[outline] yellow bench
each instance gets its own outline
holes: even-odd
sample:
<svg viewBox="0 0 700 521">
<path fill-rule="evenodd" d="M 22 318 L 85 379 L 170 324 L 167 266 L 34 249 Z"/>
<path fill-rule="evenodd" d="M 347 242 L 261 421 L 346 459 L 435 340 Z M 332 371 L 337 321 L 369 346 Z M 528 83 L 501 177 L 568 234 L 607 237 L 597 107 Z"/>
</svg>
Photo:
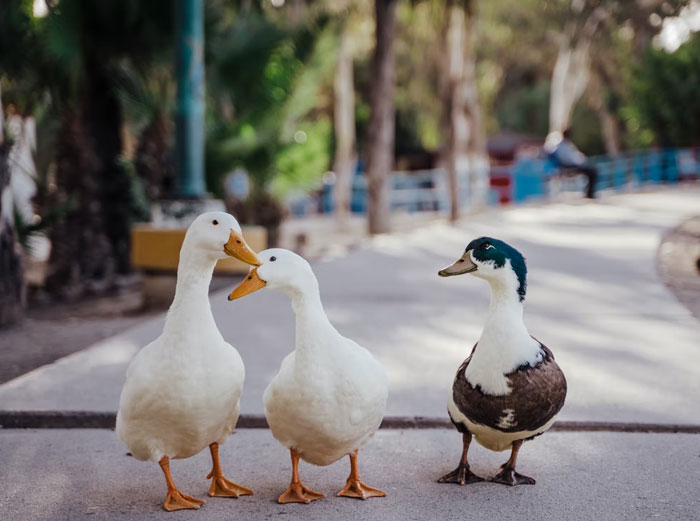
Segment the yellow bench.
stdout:
<svg viewBox="0 0 700 521">
<path fill-rule="evenodd" d="M 148 225 L 137 225 L 131 228 L 131 261 L 133 267 L 146 270 L 169 272 L 177 270 L 180 249 L 186 232 L 186 228 L 158 228 Z M 265 228 L 258 226 L 243 226 L 243 236 L 250 247 L 256 252 L 266 249 L 267 238 Z M 229 257 L 218 262 L 214 273 L 223 274 L 247 273 L 250 267 L 239 260 Z"/>
<path fill-rule="evenodd" d="M 148 225 L 137 225 L 132 227 L 131 236 L 131 261 L 133 267 L 144 271 L 142 290 L 143 304 L 145 308 L 166 309 L 170 304 L 175 294 L 176 276 L 180 249 L 186 232 L 186 228 L 159 228 Z M 267 241 L 266 229 L 259 226 L 242 226 L 243 235 L 250 248 L 257 252 L 266 249 Z M 215 273 L 220 275 L 243 274 L 248 273 L 250 266 L 236 259 L 229 257 L 219 261 L 215 269 Z"/>
</svg>

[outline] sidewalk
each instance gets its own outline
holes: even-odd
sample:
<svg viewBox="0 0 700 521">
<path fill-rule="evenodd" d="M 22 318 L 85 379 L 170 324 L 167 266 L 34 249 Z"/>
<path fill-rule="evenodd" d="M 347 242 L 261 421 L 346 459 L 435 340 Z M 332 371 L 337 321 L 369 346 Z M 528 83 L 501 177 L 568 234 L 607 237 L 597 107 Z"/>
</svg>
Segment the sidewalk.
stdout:
<svg viewBox="0 0 700 521">
<path fill-rule="evenodd" d="M 227 478 L 253 489 L 255 495 L 236 499 L 208 498 L 206 477 L 211 465 L 207 450 L 188 460 L 175 460 L 171 465 L 174 480 L 184 493 L 208 500 L 200 510 L 169 513 L 162 510 L 166 484 L 157 464 L 140 462 L 125 456 L 126 450 L 110 430 L 0 431 L 0 510 L 5 520 L 156 520 L 247 521 L 266 519 L 290 519 L 348 521 L 364 520 L 407 521 L 444 520 L 641 521 L 652 520 L 697 521 L 700 517 L 698 449 L 700 434 L 549 433 L 522 447 L 518 470 L 537 479 L 537 485 L 512 487 L 489 483 L 460 486 L 436 483 L 436 478 L 455 467 L 460 454 L 460 435 L 452 430 L 380 431 L 359 454 L 360 475 L 365 483 L 385 490 L 388 496 L 364 501 L 334 497 L 344 484 L 350 468 L 346 458 L 328 467 L 315 467 L 302 462 L 299 471 L 305 485 L 327 496 L 311 504 L 278 505 L 275 500 L 288 486 L 291 473 L 288 453 L 274 440 L 268 430 L 239 430 L 222 448 L 222 464 Z M 469 456 L 473 472 L 492 477 L 507 458 L 507 453 L 493 453 L 475 445 Z"/>
<path fill-rule="evenodd" d="M 328 314 L 339 330 L 372 350 L 388 369 L 392 384 L 387 415 L 445 417 L 445 401 L 455 371 L 480 334 L 488 304 L 487 283 L 472 277 L 440 279 L 436 271 L 458 257 L 472 238 L 486 234 L 508 241 L 522 251 L 528 259 L 529 273 L 525 318 L 532 334 L 551 348 L 567 376 L 570 390 L 561 420 L 700 424 L 700 378 L 700 324 L 670 293 L 657 276 L 655 257 L 661 234 L 697 211 L 700 191 L 689 188 L 610 197 L 595 203 L 562 203 L 539 207 L 522 207 L 475 216 L 455 227 L 436 222 L 415 230 L 376 238 L 342 258 L 314 264 Z M 0 410 L 49 410 L 116 411 L 126 366 L 137 350 L 160 334 L 164 316 L 158 316 L 106 341 L 0 386 Z M 246 364 L 247 379 L 242 404 L 242 414 L 262 414 L 262 392 L 278 368 L 281 359 L 293 348 L 294 332 L 293 313 L 286 295 L 265 290 L 233 303 L 226 301 L 228 289 L 213 293 L 211 300 L 215 316 L 224 337 L 238 348 Z"/>
<path fill-rule="evenodd" d="M 663 233 L 700 210 L 700 190 L 686 189 L 610 197 L 595 203 L 562 203 L 539 207 L 522 207 L 475 216 L 454 227 L 438 222 L 368 241 L 342 258 L 314 263 L 327 311 L 338 328 L 373 351 L 387 367 L 392 383 L 387 415 L 446 419 L 445 400 L 456 369 L 478 337 L 489 304 L 487 283 L 469 276 L 440 280 L 436 270 L 457 258 L 471 238 L 488 234 L 508 241 L 527 255 L 529 272 L 525 317 L 532 333 L 551 348 L 568 377 L 569 395 L 560 420 L 700 425 L 700 323 L 669 293 L 656 272 L 656 249 Z M 222 462 L 228 478 L 253 489 L 256 496 L 237 499 L 207 498 L 209 457 L 206 451 L 188 460 L 172 462 L 173 477 L 184 492 L 208 501 L 199 511 L 163 512 L 165 485 L 158 466 L 133 460 L 111 430 L 0 430 L 0 511 L 3 519 L 27 521 L 93 519 L 118 520 L 186 519 L 206 521 L 287 518 L 313 520 L 572 520 L 593 521 L 700 520 L 700 434 L 621 432 L 551 432 L 522 447 L 517 470 L 538 480 L 536 486 L 507 487 L 487 482 L 463 487 L 436 484 L 436 478 L 455 467 L 461 450 L 460 435 L 451 428 L 404 430 L 382 429 L 360 453 L 360 473 L 366 484 L 384 489 L 389 497 L 360 501 L 334 497 L 348 474 L 347 460 L 322 468 L 302 463 L 299 471 L 306 485 L 328 496 L 310 505 L 278 505 L 274 499 L 286 488 L 290 477 L 289 456 L 266 429 L 239 429 L 222 449 Z M 0 411 L 116 411 L 126 365 L 139 348 L 160 334 L 162 314 L 88 349 L 0 385 Z M 262 392 L 293 345 L 295 322 L 286 296 L 266 290 L 229 304 L 226 289 L 211 295 L 213 310 L 223 335 L 241 351 L 248 376 L 241 409 L 244 414 L 262 414 Z M 492 477 L 509 454 L 493 453 L 473 444 L 470 459 L 474 472 Z"/>
</svg>

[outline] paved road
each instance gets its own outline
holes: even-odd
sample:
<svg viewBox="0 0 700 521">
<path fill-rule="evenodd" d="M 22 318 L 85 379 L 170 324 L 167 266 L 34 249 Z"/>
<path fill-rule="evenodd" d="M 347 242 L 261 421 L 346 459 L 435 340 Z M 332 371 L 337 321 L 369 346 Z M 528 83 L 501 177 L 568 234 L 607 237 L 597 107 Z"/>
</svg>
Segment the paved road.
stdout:
<svg viewBox="0 0 700 521">
<path fill-rule="evenodd" d="M 238 499 L 208 498 L 206 477 L 211 465 L 206 451 L 188 460 L 173 461 L 171 467 L 176 484 L 185 492 L 208 501 L 200 510 L 168 513 L 160 509 L 165 495 L 165 484 L 157 464 L 139 462 L 125 455 L 126 450 L 111 431 L 101 430 L 0 431 L 0 509 L 3 519 L 28 521 L 123 520 L 237 520 L 302 518 L 306 520 L 461 520 L 588 520 L 593 521 L 700 520 L 700 448 L 700 434 L 549 433 L 523 446 L 519 460 L 519 470 L 538 479 L 535 486 L 508 487 L 488 482 L 463 487 L 437 484 L 435 479 L 455 466 L 459 455 L 459 435 L 452 430 L 380 431 L 360 453 L 360 470 L 363 481 L 386 491 L 389 496 L 362 501 L 333 496 L 343 486 L 349 470 L 347 460 L 322 468 L 302 463 L 299 472 L 306 485 L 328 496 L 309 505 L 279 505 L 274 500 L 289 484 L 290 466 L 288 455 L 267 430 L 241 430 L 222 447 L 222 463 L 227 477 L 254 490 L 255 495 Z M 493 475 L 508 456 L 475 447 L 471 459 L 473 471 L 485 476 Z"/>
<path fill-rule="evenodd" d="M 560 419 L 590 421 L 620 421 L 700 424 L 700 378 L 700 324 L 679 304 L 659 279 L 654 261 L 661 234 L 700 209 L 698 189 L 684 189 L 607 197 L 602 202 L 579 202 L 496 210 L 466 219 L 458 226 L 434 223 L 409 232 L 375 238 L 343 258 L 314 264 L 329 317 L 341 331 L 371 349 L 388 368 L 391 380 L 390 415 L 443 417 L 445 413 L 445 399 L 455 371 L 479 335 L 488 307 L 488 284 L 474 277 L 437 278 L 436 271 L 458 257 L 472 238 L 485 234 L 509 241 L 526 255 L 530 272 L 525 317 L 532 333 L 551 348 L 569 379 L 569 397 Z M 126 365 L 138 348 L 157 336 L 162 326 L 162 316 L 143 323 L 114 338 L 0 386 L 0 409 L 115 411 Z M 247 382 L 242 404 L 243 413 L 262 414 L 262 392 L 293 345 L 294 320 L 287 296 L 264 290 L 231 304 L 226 299 L 226 290 L 211 295 L 215 317 L 225 337 L 239 349 L 247 366 Z"/>
</svg>

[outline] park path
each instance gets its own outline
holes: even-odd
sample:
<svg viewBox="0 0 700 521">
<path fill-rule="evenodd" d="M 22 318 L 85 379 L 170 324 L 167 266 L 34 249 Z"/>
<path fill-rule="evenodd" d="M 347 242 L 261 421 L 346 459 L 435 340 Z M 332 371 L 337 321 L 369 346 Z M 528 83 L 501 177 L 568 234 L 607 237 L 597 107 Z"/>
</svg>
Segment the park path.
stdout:
<svg viewBox="0 0 700 521">
<path fill-rule="evenodd" d="M 165 485 L 158 465 L 125 457 L 126 449 L 109 430 L 74 430 L 0 431 L 0 502 L 4 520 L 33 521 L 86 519 L 116 521 L 191 520 L 204 521 L 276 519 L 314 521 L 346 521 L 369 520 L 398 521 L 454 520 L 565 521 L 698 521 L 700 517 L 700 469 L 697 462 L 699 434 L 656 434 L 551 432 L 526 445 L 520 453 L 517 470 L 538 480 L 535 486 L 509 487 L 492 483 L 478 483 L 463 487 L 436 483 L 436 478 L 455 467 L 460 453 L 460 436 L 452 429 L 380 430 L 358 456 L 362 481 L 387 491 L 387 497 L 362 501 L 334 496 L 345 483 L 349 468 L 347 458 L 328 467 L 316 467 L 302 462 L 299 473 L 305 485 L 326 495 L 325 499 L 308 504 L 278 505 L 275 500 L 289 483 L 289 455 L 268 430 L 241 429 L 222 447 L 222 464 L 228 478 L 253 489 L 255 494 L 237 499 L 206 497 L 207 475 L 211 467 L 207 450 L 190 459 L 172 461 L 174 479 L 183 492 L 208 501 L 196 512 L 167 513 L 161 505 L 165 497 Z M 484 477 L 493 476 L 508 455 L 491 452 L 472 443 L 470 469 Z"/>
<path fill-rule="evenodd" d="M 514 245 L 527 256 L 529 271 L 525 318 L 532 334 L 551 348 L 569 380 L 569 395 L 560 420 L 700 424 L 700 324 L 669 292 L 657 275 L 656 250 L 663 233 L 700 210 L 700 191 L 692 187 L 606 197 L 600 202 L 579 201 L 493 210 L 466 218 L 455 227 L 438 221 L 409 231 L 373 238 L 343 257 L 314 263 L 326 309 L 338 330 L 372 350 L 389 371 L 392 386 L 387 415 L 445 417 L 445 401 L 455 371 L 479 335 L 488 307 L 488 284 L 473 277 L 437 278 L 437 270 L 459 257 L 470 240 L 481 235 L 495 236 Z M 158 336 L 165 316 L 160 315 L 105 341 L 0 386 L 0 410 L 116 411 L 126 365 L 139 348 Z M 265 290 L 230 304 L 226 298 L 228 289 L 211 294 L 213 313 L 225 338 L 238 348 L 246 364 L 247 378 L 242 405 L 242 414 L 262 414 L 262 391 L 277 370 L 281 359 L 293 348 L 294 330 L 293 314 L 286 295 Z"/>
</svg>

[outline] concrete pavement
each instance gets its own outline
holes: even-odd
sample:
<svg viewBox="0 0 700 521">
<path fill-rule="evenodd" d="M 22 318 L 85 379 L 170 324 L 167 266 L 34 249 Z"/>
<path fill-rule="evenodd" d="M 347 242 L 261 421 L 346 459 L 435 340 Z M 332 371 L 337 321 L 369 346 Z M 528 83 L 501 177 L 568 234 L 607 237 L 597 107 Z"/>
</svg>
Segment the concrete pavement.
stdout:
<svg viewBox="0 0 700 521">
<path fill-rule="evenodd" d="M 488 284 L 473 277 L 438 279 L 436 270 L 457 258 L 471 239 L 484 234 L 504 239 L 520 249 L 528 259 L 529 274 L 525 318 L 531 332 L 553 350 L 569 381 L 569 394 L 561 420 L 700 424 L 700 378 L 700 324 L 675 299 L 659 279 L 654 261 L 661 234 L 700 209 L 698 189 L 685 188 L 607 197 L 599 203 L 575 202 L 489 211 L 466 219 L 456 227 L 436 222 L 412 231 L 377 237 L 342 258 L 314 263 L 326 309 L 339 330 L 369 348 L 387 367 L 392 381 L 388 415 L 444 417 L 445 401 L 455 371 L 479 335 L 488 307 Z M 126 366 L 137 350 L 160 334 L 164 316 L 159 316 L 97 345 L 0 386 L 0 410 L 53 410 L 116 411 Z M 246 364 L 247 380 L 241 407 L 244 414 L 262 414 L 262 391 L 277 370 L 281 360 L 294 346 L 294 316 L 286 295 L 265 290 L 229 304 L 226 289 L 210 296 L 215 316 L 224 337 L 238 348 Z"/>
<path fill-rule="evenodd" d="M 561 420 L 700 425 L 700 325 L 661 283 L 656 270 L 656 249 L 664 232 L 700 210 L 700 190 L 686 189 L 608 197 L 596 203 L 580 202 L 497 210 L 468 218 L 454 228 L 441 222 L 371 240 L 344 257 L 314 263 L 329 316 L 340 330 L 372 350 L 388 368 L 392 384 L 387 415 L 445 418 L 445 399 L 456 369 L 479 336 L 488 305 L 487 283 L 472 277 L 439 279 L 435 272 L 458 257 L 472 237 L 489 235 L 509 241 L 528 258 L 529 274 L 525 316 L 531 332 L 553 350 L 569 381 L 569 394 Z M 361 501 L 334 497 L 348 474 L 347 460 L 322 468 L 301 463 L 300 472 L 306 485 L 328 496 L 310 505 L 278 505 L 274 499 L 286 488 L 290 475 L 289 456 L 266 429 L 239 429 L 221 450 L 226 477 L 255 490 L 255 496 L 237 499 L 207 498 L 209 459 L 206 451 L 190 459 L 171 463 L 174 479 L 183 492 L 208 500 L 201 510 L 167 513 L 161 509 L 166 487 L 158 466 L 130 458 L 112 430 L 0 430 L 0 519 L 29 521 L 90 519 L 131 520 L 159 519 L 244 520 L 290 517 L 311 520 L 397 520 L 454 519 L 635 521 L 656 519 L 700 521 L 700 434 L 620 432 L 550 432 L 522 447 L 517 470 L 538 480 L 535 486 L 507 487 L 489 482 L 466 486 L 440 485 L 434 481 L 456 465 L 462 444 L 458 432 L 446 429 L 381 430 L 359 454 L 362 481 L 387 491 L 388 497 Z M 116 411 L 126 366 L 137 350 L 160 333 L 164 316 L 158 316 L 88 349 L 0 385 L 0 411 Z M 262 414 L 262 393 L 284 355 L 293 348 L 294 321 L 287 297 L 265 290 L 230 304 L 226 289 L 210 296 L 215 317 L 224 336 L 239 349 L 246 364 L 247 380 L 242 405 L 243 414 Z M 470 453 L 471 469 L 483 476 L 493 476 L 508 454 L 489 452 L 473 443 Z"/>
<path fill-rule="evenodd" d="M 184 493 L 208 500 L 200 510 L 169 513 L 160 509 L 165 496 L 165 484 L 158 464 L 135 461 L 109 430 L 0 431 L 0 511 L 3 519 L 16 521 L 74 521 L 79 519 L 138 520 L 242 520 L 302 518 L 306 520 L 482 520 L 570 520 L 591 521 L 700 520 L 700 434 L 550 433 L 524 445 L 519 458 L 519 471 L 538 480 L 535 486 L 508 487 L 488 482 L 465 486 L 437 484 L 436 478 L 455 467 L 460 453 L 460 436 L 453 430 L 380 431 L 359 454 L 360 476 L 366 484 L 385 490 L 389 496 L 365 501 L 334 497 L 344 484 L 350 467 L 346 459 L 324 468 L 301 463 L 299 472 L 305 485 L 328 496 L 311 504 L 278 505 L 275 500 L 290 482 L 289 454 L 274 440 L 268 430 L 239 430 L 222 448 L 222 465 L 228 478 L 253 489 L 256 495 L 233 499 L 207 497 L 208 481 L 204 479 L 210 468 L 208 450 L 188 460 L 175 460 L 171 465 L 174 480 Z M 507 457 L 507 453 L 492 453 L 474 444 L 471 454 L 472 470 L 483 476 L 493 476 Z"/>
</svg>

